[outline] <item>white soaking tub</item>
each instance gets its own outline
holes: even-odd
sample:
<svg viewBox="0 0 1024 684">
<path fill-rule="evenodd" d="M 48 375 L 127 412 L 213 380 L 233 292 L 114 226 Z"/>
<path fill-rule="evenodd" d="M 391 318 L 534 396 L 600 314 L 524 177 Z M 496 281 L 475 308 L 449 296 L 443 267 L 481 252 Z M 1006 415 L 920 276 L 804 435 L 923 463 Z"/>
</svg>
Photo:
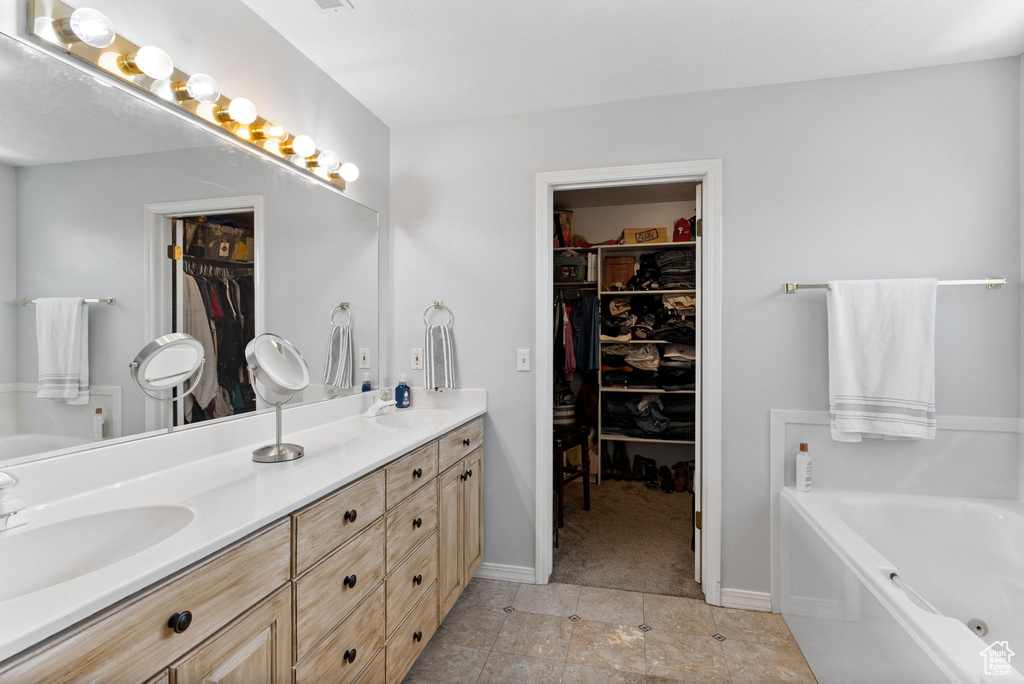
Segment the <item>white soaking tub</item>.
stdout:
<svg viewBox="0 0 1024 684">
<path fill-rule="evenodd" d="M 786 487 L 781 496 L 781 611 L 819 682 L 1024 682 L 1024 541 L 1024 506 L 1021 502 L 900 494 L 866 493 L 832 490 L 801 492 Z M 997 651 L 1006 649 L 1020 655 L 1009 655 L 1010 672 L 1001 670 Z"/>
</svg>

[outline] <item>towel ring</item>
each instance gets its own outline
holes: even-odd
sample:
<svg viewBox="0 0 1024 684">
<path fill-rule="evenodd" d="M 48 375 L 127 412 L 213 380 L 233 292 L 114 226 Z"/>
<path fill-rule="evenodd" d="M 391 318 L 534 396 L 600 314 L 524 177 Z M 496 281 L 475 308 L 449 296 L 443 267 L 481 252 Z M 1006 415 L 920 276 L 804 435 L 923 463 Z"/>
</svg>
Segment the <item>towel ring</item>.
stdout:
<svg viewBox="0 0 1024 684">
<path fill-rule="evenodd" d="M 342 327 L 349 325 L 352 321 L 352 314 L 348 302 L 342 302 L 331 311 L 329 322 L 332 326 L 338 325 L 334 321 L 335 315 L 340 312 L 344 312 L 348 314 L 348 320 L 342 325 L 337 326 Z"/>
<path fill-rule="evenodd" d="M 429 325 L 428 320 L 428 314 L 433 310 L 443 310 L 447 312 L 450 318 L 448 325 L 454 325 L 454 314 L 442 301 L 435 301 L 434 304 L 426 309 L 423 315 L 423 321 L 425 325 Z"/>
</svg>

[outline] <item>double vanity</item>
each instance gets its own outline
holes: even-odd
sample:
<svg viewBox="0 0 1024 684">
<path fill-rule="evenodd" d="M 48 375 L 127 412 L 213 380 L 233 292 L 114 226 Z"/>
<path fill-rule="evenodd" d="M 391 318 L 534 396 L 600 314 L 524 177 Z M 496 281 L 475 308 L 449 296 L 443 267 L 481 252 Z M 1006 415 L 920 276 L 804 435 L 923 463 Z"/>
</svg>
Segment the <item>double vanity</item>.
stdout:
<svg viewBox="0 0 1024 684">
<path fill-rule="evenodd" d="M 286 416 L 292 434 L 305 445 L 306 457 L 286 464 L 253 464 L 250 445 L 273 422 L 269 414 L 169 435 L 6 468 L 22 481 L 14 495 L 28 504 L 0 535 L 0 683 L 37 681 L 200 682 L 235 681 L 296 682 L 400 682 L 483 561 L 483 392 L 466 391 L 414 396 L 416 408 L 371 418 L 363 415 L 371 398 L 358 396 L 291 409 Z M 245 447 L 216 447 L 240 439 Z"/>
</svg>

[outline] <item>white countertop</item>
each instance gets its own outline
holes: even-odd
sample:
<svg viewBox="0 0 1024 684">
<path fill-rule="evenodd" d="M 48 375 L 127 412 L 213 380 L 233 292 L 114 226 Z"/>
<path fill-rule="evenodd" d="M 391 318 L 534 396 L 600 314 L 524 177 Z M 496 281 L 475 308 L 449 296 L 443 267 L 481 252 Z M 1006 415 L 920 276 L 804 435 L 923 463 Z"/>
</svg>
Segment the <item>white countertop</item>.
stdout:
<svg viewBox="0 0 1024 684">
<path fill-rule="evenodd" d="M 65 582 L 0 603 L 0 661 L 7 658 L 77 622 L 223 548 L 270 523 L 486 412 L 486 393 L 478 390 L 451 391 L 440 394 L 413 390 L 413 408 L 442 407 L 449 413 L 443 418 L 413 427 L 389 427 L 359 416 L 369 397 L 351 397 L 284 412 L 284 438 L 305 447 L 304 458 L 284 464 L 254 464 L 251 450 L 273 440 L 272 413 L 226 423 L 75 454 L 7 469 L 22 479 L 14 495 L 31 506 L 11 520 L 28 524 L 0 535 L 19 535 L 45 524 L 96 513 L 139 506 L 184 505 L 194 513 L 192 521 L 177 533 L 135 555 Z M 17 567 L 18 558 L 3 558 L 0 562 Z M 225 449 L 217 444 L 226 441 L 241 445 Z"/>
</svg>

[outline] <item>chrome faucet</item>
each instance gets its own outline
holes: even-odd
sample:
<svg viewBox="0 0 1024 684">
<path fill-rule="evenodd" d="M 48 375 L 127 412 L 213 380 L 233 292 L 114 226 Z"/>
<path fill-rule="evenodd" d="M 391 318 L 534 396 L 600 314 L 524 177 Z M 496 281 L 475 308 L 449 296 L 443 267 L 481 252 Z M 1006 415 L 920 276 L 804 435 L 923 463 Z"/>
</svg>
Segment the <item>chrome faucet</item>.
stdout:
<svg viewBox="0 0 1024 684">
<path fill-rule="evenodd" d="M 16 499 L 8 499 L 7 497 L 19 482 L 18 478 L 11 474 L 0 471 L 0 533 L 17 525 L 9 525 L 10 518 L 28 506 L 23 501 Z"/>
<path fill-rule="evenodd" d="M 363 414 L 364 417 L 373 417 L 384 414 L 388 408 L 396 406 L 396 402 L 391 397 L 391 390 L 388 388 L 382 388 L 372 404 Z"/>
</svg>

